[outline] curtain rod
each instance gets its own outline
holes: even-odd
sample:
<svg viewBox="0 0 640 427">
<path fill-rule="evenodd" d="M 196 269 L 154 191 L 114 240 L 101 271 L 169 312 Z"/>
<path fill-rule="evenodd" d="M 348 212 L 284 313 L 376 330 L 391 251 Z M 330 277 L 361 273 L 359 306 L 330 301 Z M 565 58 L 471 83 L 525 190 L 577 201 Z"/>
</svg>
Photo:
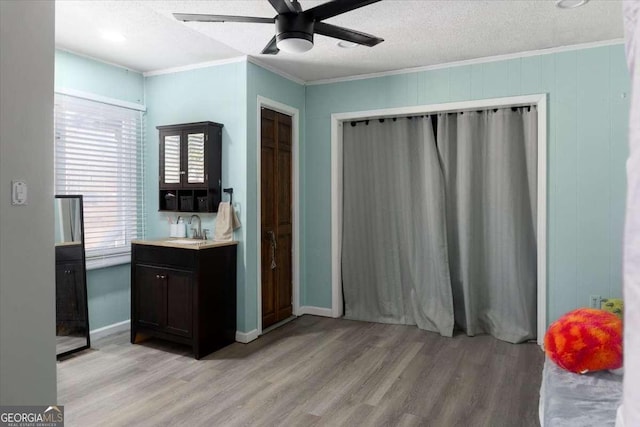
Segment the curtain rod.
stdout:
<svg viewBox="0 0 640 427">
<path fill-rule="evenodd" d="M 414 115 L 402 116 L 390 117 L 386 117 L 374 119 L 369 119 L 355 120 L 349 121 L 352 127 L 354 127 L 359 123 L 365 123 L 367 126 L 371 120 L 377 120 L 382 124 L 387 118 L 395 121 L 399 118 L 403 118 L 408 119 L 429 117 L 433 116 L 437 117 L 438 115 L 445 114 L 451 115 L 452 114 L 459 114 L 463 115 L 465 111 L 468 112 L 473 110 L 462 110 L 460 111 L 440 112 L 436 112 L 428 114 Z M 481 113 L 487 111 L 493 110 L 493 112 L 497 112 L 500 109 L 504 109 L 509 108 L 514 112 L 520 109 L 526 108 L 529 112 L 533 106 L 535 109 L 535 105 L 521 105 L 523 106 L 518 106 L 498 108 L 491 108 L 483 110 L 475 110 L 476 113 Z"/>
</svg>

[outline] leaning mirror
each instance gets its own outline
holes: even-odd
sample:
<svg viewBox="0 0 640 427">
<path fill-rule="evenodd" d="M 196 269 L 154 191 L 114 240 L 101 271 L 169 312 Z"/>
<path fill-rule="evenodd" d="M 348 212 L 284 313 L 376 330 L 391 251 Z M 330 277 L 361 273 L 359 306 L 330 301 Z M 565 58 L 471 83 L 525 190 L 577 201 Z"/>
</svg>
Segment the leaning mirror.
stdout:
<svg viewBox="0 0 640 427">
<path fill-rule="evenodd" d="M 82 196 L 56 195 L 54 208 L 55 214 L 56 310 L 56 353 L 59 357 L 90 347 L 86 283 Z"/>
</svg>

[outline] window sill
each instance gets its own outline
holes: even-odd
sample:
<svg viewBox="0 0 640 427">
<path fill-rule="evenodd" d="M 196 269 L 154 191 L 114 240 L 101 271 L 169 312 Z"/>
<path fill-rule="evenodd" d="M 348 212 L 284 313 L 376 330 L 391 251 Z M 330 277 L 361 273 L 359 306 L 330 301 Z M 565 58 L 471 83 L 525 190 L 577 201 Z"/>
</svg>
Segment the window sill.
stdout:
<svg viewBox="0 0 640 427">
<path fill-rule="evenodd" d="M 86 271 L 100 269 L 119 265 L 128 264 L 131 262 L 131 253 L 120 254 L 107 256 L 99 256 L 88 258 L 86 260 Z"/>
</svg>

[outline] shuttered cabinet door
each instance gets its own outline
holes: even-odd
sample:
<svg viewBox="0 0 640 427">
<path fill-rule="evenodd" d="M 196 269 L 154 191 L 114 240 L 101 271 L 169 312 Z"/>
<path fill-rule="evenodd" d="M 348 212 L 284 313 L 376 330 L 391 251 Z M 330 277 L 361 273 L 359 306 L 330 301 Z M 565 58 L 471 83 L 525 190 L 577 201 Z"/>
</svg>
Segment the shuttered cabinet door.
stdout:
<svg viewBox="0 0 640 427">
<path fill-rule="evenodd" d="M 159 153 L 161 169 L 159 171 L 159 189 L 176 189 L 181 188 L 184 171 L 183 162 L 182 133 L 178 131 L 160 131 L 160 142 Z"/>
<path fill-rule="evenodd" d="M 206 127 L 201 127 L 187 130 L 183 134 L 183 146 L 182 153 L 183 159 L 182 166 L 183 170 L 182 183 L 182 188 L 203 188 L 208 186 L 208 177 L 206 173 L 208 169 L 207 160 L 205 156 L 206 147 L 209 135 Z"/>
</svg>

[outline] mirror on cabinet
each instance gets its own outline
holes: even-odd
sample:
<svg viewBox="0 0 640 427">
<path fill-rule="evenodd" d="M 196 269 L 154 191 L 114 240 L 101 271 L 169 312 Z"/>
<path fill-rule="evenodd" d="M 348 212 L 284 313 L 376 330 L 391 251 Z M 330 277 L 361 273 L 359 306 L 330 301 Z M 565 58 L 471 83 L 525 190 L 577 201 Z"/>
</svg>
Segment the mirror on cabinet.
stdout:
<svg viewBox="0 0 640 427">
<path fill-rule="evenodd" d="M 204 184 L 205 180 L 205 158 L 204 154 L 205 150 L 205 134 L 201 132 L 197 133 L 187 133 L 187 150 L 188 154 L 187 161 L 187 168 L 188 172 L 187 181 L 190 184 Z"/>
<path fill-rule="evenodd" d="M 207 121 L 203 122 L 158 126 L 159 134 L 159 190 L 158 207 L 160 211 L 187 212 L 216 212 L 222 199 L 222 184 L 221 180 L 222 160 L 222 124 Z"/>
<path fill-rule="evenodd" d="M 83 206 L 82 195 L 56 195 L 54 204 L 55 220 L 55 259 L 56 265 L 55 272 L 56 294 L 56 353 L 59 357 L 90 347 L 86 281 L 83 216 Z"/>
<path fill-rule="evenodd" d="M 180 135 L 165 135 L 164 140 L 164 184 L 180 184 L 181 179 L 182 170 L 181 172 L 180 145 Z"/>
</svg>

